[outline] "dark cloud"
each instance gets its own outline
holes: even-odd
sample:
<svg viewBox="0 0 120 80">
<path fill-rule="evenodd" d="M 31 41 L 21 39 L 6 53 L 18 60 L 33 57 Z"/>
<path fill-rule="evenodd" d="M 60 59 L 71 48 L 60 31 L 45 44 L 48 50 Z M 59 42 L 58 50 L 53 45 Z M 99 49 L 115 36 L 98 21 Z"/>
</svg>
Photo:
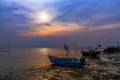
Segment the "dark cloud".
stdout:
<svg viewBox="0 0 120 80">
<path fill-rule="evenodd" d="M 119 18 L 120 14 L 118 13 L 120 13 L 119 9 L 120 5 L 119 6 L 120 1 L 118 0 L 113 1 L 105 0 L 99 1 L 101 0 L 93 0 L 95 1 L 91 0 L 73 0 L 75 1 L 71 0 L 73 1 L 70 0 L 69 2 L 66 0 L 66 2 L 62 3 L 62 6 L 61 4 L 58 6 L 61 13 L 64 13 L 62 14 L 58 17 L 58 20 L 60 20 L 64 22 L 77 22 L 79 23 L 87 20 L 92 18 L 93 16 L 98 15 L 98 16 L 101 15 L 106 14 L 110 15 L 109 14 L 113 16 L 111 19 L 111 21 L 113 17 L 114 19 L 114 16 L 118 16 Z"/>
<path fill-rule="evenodd" d="M 10 31 L 14 31 L 21 30 L 21 29 L 23 30 L 26 29 L 24 28 L 29 29 L 25 26 L 29 26 L 29 24 L 31 20 L 24 15 L 22 14 L 16 14 L 13 12 L 17 11 L 22 10 L 20 9 L 25 10 L 24 8 L 16 6 L 12 7 L 4 6 L 1 5 L 0 10 L 0 17 L 1 15 L 0 20 L 0 27 L 4 28 L 5 31 L 6 29 Z"/>
<path fill-rule="evenodd" d="M 112 15 L 111 16 L 100 18 L 93 20 L 92 19 L 88 21 L 85 25 L 85 26 L 90 27 L 94 27 L 107 25 L 114 24 L 119 24 L 120 20 L 120 16 L 118 15 L 119 16 Z"/>
</svg>

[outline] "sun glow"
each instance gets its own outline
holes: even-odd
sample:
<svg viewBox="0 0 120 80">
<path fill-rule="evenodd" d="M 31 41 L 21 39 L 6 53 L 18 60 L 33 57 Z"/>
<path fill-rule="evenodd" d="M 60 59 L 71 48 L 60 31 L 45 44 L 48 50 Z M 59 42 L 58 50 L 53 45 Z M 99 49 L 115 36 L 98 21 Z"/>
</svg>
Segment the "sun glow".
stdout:
<svg viewBox="0 0 120 80">
<path fill-rule="evenodd" d="M 49 14 L 45 13 L 40 13 L 42 14 L 38 14 L 38 20 L 41 22 L 50 22 L 51 20 L 51 18 Z"/>
<path fill-rule="evenodd" d="M 35 24 L 36 23 L 48 23 L 52 21 L 54 17 L 53 16 L 53 15 L 47 12 L 42 11 L 44 12 L 39 12 L 34 14 L 33 16 Z"/>
</svg>

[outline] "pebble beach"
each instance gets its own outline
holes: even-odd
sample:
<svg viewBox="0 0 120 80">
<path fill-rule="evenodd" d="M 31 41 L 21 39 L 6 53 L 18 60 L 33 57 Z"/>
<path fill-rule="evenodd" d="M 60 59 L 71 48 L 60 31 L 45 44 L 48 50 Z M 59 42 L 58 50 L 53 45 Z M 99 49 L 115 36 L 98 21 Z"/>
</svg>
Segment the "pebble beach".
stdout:
<svg viewBox="0 0 120 80">
<path fill-rule="evenodd" d="M 0 73 L 0 80 L 120 80 L 120 64 L 116 63 L 108 63 L 104 62 L 99 59 L 86 59 L 86 65 L 83 67 L 82 68 L 78 67 L 70 67 L 66 66 L 52 65 L 51 63 L 51 65 L 39 68 L 35 68 L 19 70 L 5 71 L 4 70 L 4 75 L 2 72 L 2 76 Z"/>
</svg>

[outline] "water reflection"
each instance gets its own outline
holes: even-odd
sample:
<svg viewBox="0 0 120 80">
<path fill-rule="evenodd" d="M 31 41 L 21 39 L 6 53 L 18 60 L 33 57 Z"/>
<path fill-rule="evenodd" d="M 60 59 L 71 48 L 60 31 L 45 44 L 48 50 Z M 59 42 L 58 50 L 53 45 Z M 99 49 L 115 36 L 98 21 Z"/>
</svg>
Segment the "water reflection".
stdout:
<svg viewBox="0 0 120 80">
<path fill-rule="evenodd" d="M 0 70 L 9 69 L 20 69 L 29 68 L 33 68 L 47 66 L 51 64 L 48 58 L 48 54 L 53 55 L 51 56 L 62 57 L 66 57 L 65 55 L 66 51 L 65 53 L 64 49 L 47 48 L 30 48 L 28 49 L 10 49 L 9 54 L 8 56 L 7 52 L 5 55 L 5 53 L 1 53 L 0 56 Z M 70 55 L 70 57 L 74 57 L 75 50 L 71 50 L 70 53 L 69 57 Z M 77 57 L 80 58 L 80 54 L 78 52 Z M 3 56 L 4 54 L 4 58 Z"/>
<path fill-rule="evenodd" d="M 39 51 L 44 54 L 48 54 L 48 50 L 50 49 L 47 48 L 39 48 Z"/>
</svg>

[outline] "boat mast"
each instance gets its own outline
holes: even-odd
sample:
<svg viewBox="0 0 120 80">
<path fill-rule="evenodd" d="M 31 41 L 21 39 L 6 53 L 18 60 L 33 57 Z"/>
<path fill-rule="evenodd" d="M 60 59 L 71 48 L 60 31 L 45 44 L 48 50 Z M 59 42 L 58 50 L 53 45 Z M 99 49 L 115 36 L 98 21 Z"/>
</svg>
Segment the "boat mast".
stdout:
<svg viewBox="0 0 120 80">
<path fill-rule="evenodd" d="M 66 51 L 66 56 L 68 59 L 69 53 L 69 49 L 65 43 L 64 46 L 64 47 Z"/>
<path fill-rule="evenodd" d="M 118 48 L 120 48 L 120 46 L 118 42 L 116 42 Z"/>
<path fill-rule="evenodd" d="M 10 55 L 10 45 L 8 43 L 8 58 Z"/>
<path fill-rule="evenodd" d="M 76 47 L 75 54 L 75 59 L 76 57 L 78 47 Z"/>
</svg>

